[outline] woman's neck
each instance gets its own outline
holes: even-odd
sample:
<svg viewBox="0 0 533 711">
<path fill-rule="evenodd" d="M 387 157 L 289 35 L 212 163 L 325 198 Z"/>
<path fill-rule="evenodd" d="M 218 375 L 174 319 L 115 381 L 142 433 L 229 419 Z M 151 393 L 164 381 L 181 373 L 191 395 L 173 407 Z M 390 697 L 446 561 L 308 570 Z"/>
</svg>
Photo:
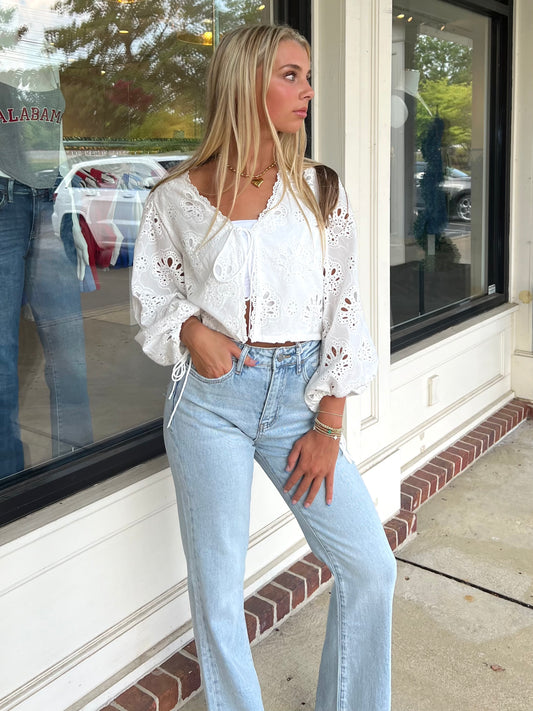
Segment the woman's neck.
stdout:
<svg viewBox="0 0 533 711">
<path fill-rule="evenodd" d="M 253 153 L 249 155 L 245 162 L 244 172 L 251 175 L 256 175 L 265 169 L 274 162 L 274 145 L 272 140 L 261 143 L 257 157 L 254 157 Z M 237 168 L 237 152 L 236 148 L 230 149 L 228 158 L 228 162 L 233 168 Z"/>
</svg>

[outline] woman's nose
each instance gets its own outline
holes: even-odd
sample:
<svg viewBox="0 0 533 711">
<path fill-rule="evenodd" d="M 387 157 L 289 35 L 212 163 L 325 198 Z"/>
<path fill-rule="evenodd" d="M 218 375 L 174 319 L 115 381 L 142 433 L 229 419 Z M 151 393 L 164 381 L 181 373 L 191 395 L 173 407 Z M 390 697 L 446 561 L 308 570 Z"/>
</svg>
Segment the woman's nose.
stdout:
<svg viewBox="0 0 533 711">
<path fill-rule="evenodd" d="M 312 99 L 314 96 L 314 91 L 312 87 L 309 82 L 306 82 L 306 86 L 302 89 L 302 98 Z"/>
</svg>

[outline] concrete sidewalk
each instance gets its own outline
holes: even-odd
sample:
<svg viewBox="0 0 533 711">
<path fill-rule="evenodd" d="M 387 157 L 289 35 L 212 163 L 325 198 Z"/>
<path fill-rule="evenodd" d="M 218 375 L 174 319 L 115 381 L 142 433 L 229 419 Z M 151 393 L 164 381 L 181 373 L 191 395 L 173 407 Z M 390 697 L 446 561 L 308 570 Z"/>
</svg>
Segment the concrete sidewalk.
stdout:
<svg viewBox="0 0 533 711">
<path fill-rule="evenodd" d="M 395 598 L 393 645 L 393 711 L 533 711 L 533 420 L 522 424 L 418 510 L 418 536 L 398 551 L 398 579 Z M 252 649 L 263 691 L 265 711 L 312 711 L 329 594 L 326 588 Z M 202 693 L 184 704 L 183 711 L 206 711 Z"/>
</svg>

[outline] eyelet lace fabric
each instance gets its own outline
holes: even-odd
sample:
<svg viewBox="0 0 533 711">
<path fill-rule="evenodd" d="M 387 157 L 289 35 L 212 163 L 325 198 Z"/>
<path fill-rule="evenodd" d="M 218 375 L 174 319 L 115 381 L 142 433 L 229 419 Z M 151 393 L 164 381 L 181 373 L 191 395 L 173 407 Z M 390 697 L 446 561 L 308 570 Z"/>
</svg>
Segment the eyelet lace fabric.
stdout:
<svg viewBox="0 0 533 711">
<path fill-rule="evenodd" d="M 283 185 L 279 175 L 267 205 L 244 240 L 238 228 L 220 213 L 213 222 L 216 210 L 184 174 L 154 189 L 147 200 L 135 249 L 132 283 L 134 313 L 140 328 L 137 338 L 146 354 L 161 365 L 173 365 L 176 372 L 181 373 L 189 354 L 178 338 L 183 322 L 194 314 L 206 325 L 238 341 L 275 342 L 322 340 L 320 364 L 307 386 L 304 396 L 308 405 L 315 412 L 323 395 L 342 397 L 362 392 L 376 372 L 376 353 L 364 319 L 359 291 L 355 224 L 344 188 L 340 185 L 339 200 L 328 224 L 324 254 L 318 227 L 312 213 L 299 205 Z M 246 287 L 250 289 L 250 323 L 248 332 L 245 318 Z M 315 169 L 305 171 L 305 178 L 316 193 L 317 189 Z M 251 257 L 251 271 L 244 268 Z"/>
</svg>

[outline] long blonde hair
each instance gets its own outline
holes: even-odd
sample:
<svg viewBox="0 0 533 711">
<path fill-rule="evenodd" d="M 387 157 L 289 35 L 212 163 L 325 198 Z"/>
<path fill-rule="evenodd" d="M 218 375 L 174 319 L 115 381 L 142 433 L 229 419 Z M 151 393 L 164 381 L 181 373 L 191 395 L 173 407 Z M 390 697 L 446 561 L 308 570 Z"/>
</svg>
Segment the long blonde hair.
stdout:
<svg viewBox="0 0 533 711">
<path fill-rule="evenodd" d="M 212 57 L 207 77 L 207 97 L 206 128 L 203 140 L 191 158 L 177 166 L 160 184 L 168 181 L 190 170 L 217 158 L 215 171 L 216 197 L 217 216 L 220 210 L 230 149 L 233 141 L 237 148 L 237 163 L 234 169 L 239 173 L 244 172 L 249 165 L 249 157 L 253 167 L 259 154 L 260 140 L 260 123 L 256 90 L 258 69 L 262 68 L 262 105 L 274 142 L 274 156 L 283 180 L 284 191 L 289 190 L 297 201 L 304 204 L 316 218 L 321 232 L 323 232 L 327 218 L 336 201 L 330 195 L 320 207 L 311 189 L 303 176 L 304 168 L 315 163 L 305 159 L 306 133 L 303 123 L 298 133 L 278 133 L 269 117 L 266 105 L 266 96 L 278 47 L 282 41 L 294 41 L 302 46 L 310 58 L 310 46 L 306 39 L 295 30 L 287 26 L 265 25 L 241 26 L 225 34 Z M 235 181 L 233 195 L 232 210 L 238 197 L 239 181 Z M 330 189 L 338 192 L 338 183 Z"/>
</svg>

